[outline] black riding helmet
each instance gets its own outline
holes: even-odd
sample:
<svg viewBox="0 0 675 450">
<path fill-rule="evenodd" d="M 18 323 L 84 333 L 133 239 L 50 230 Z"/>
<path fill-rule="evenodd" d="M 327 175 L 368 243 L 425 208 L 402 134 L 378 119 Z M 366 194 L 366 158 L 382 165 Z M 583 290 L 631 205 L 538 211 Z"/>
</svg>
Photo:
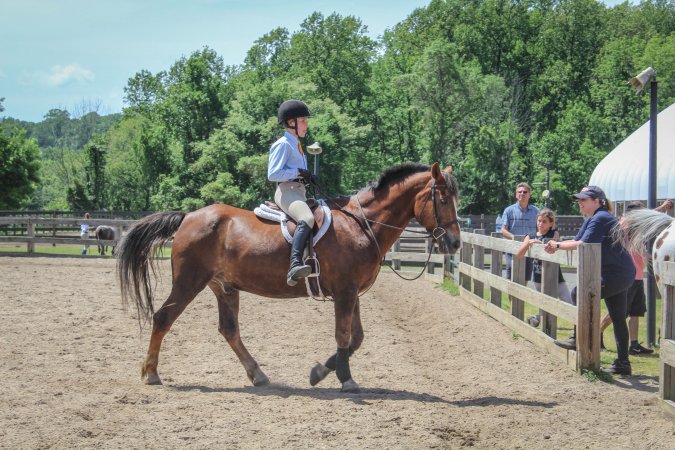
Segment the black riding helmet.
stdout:
<svg viewBox="0 0 675 450">
<path fill-rule="evenodd" d="M 280 106 L 278 110 L 278 123 L 284 127 L 288 126 L 287 121 L 292 119 L 296 119 L 299 117 L 311 117 L 309 109 L 305 103 L 301 101 L 297 100 L 288 100 L 283 102 Z"/>
</svg>

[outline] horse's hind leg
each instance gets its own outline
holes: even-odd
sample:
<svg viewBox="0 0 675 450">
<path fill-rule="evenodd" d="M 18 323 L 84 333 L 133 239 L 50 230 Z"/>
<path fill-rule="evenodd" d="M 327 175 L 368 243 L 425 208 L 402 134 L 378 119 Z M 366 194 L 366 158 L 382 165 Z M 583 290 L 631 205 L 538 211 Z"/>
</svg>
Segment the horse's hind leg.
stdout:
<svg viewBox="0 0 675 450">
<path fill-rule="evenodd" d="M 351 333 L 349 345 L 349 356 L 351 356 L 362 344 L 364 336 L 360 314 L 359 299 L 357 298 L 354 308 L 351 326 Z M 337 365 L 337 353 L 334 353 L 324 364 L 318 363 L 311 369 L 310 376 L 310 385 L 314 386 L 324 379 L 327 375 L 336 369 Z"/>
<path fill-rule="evenodd" d="M 163 339 L 168 332 L 175 321 L 182 313 L 188 305 L 205 286 L 201 284 L 199 289 L 187 288 L 174 282 L 171 293 L 160 309 L 156 311 L 153 317 L 153 327 L 148 350 L 142 369 L 142 374 L 145 384 L 156 385 L 162 384 L 157 370 L 160 350 Z"/>
<path fill-rule="evenodd" d="M 269 379 L 261 369 L 256 361 L 250 354 L 241 340 L 238 320 L 239 306 L 239 291 L 231 288 L 221 280 L 214 278 L 209 284 L 209 286 L 216 296 L 219 313 L 219 331 L 224 337 L 241 362 L 249 378 L 254 386 L 261 386 L 269 384 Z"/>
</svg>

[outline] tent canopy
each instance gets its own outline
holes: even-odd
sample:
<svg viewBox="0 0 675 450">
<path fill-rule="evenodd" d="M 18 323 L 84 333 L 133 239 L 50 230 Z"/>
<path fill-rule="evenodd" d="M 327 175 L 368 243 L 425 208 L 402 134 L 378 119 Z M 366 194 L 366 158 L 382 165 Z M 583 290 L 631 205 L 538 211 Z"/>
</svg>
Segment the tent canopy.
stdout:
<svg viewBox="0 0 675 450">
<path fill-rule="evenodd" d="M 617 201 L 648 200 L 649 137 L 650 131 L 649 120 L 624 140 L 599 163 L 591 176 L 589 184 L 598 186 L 603 189 L 610 200 Z M 657 123 L 657 188 L 656 195 L 657 199 L 675 199 L 675 103 L 658 114 Z"/>
</svg>

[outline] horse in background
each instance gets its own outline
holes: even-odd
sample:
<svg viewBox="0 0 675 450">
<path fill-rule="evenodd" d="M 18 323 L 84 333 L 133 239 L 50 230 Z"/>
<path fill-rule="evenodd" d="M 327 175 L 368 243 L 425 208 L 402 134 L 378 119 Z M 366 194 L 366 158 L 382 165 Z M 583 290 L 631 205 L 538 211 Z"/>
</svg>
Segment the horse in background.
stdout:
<svg viewBox="0 0 675 450">
<path fill-rule="evenodd" d="M 661 295 L 665 296 L 665 286 L 661 275 L 664 269 L 664 262 L 675 262 L 675 219 L 664 213 L 648 209 L 637 209 L 625 214 L 621 223 L 617 225 L 614 231 L 615 240 L 623 243 L 626 248 L 632 251 L 639 252 L 644 250 L 645 244 L 655 238 L 652 250 L 653 269 L 656 282 Z"/>
<path fill-rule="evenodd" d="M 95 235 L 98 242 L 98 249 L 99 255 L 105 255 L 107 251 L 107 246 L 100 241 L 115 240 L 115 232 L 113 228 L 109 226 L 103 225 L 99 225 L 95 231 Z M 114 255 L 115 253 L 115 248 L 114 244 L 111 248 L 111 254 Z"/>
<path fill-rule="evenodd" d="M 142 367 L 142 377 L 146 384 L 162 384 L 157 369 L 162 341 L 175 321 L 199 293 L 208 286 L 216 296 L 219 315 L 219 331 L 236 354 L 254 386 L 269 385 L 269 379 L 242 343 L 238 319 L 240 290 L 271 298 L 308 297 L 304 282 L 289 287 L 286 278 L 291 248 L 282 234 L 278 223 L 257 217 L 253 212 L 221 204 L 214 204 L 192 212 L 162 212 L 147 216 L 134 224 L 120 241 L 117 250 L 117 268 L 123 303 L 132 300 L 138 310 L 139 321 L 152 319 L 152 331 L 147 355 Z M 457 218 L 458 186 L 450 167 L 442 171 L 437 163 L 430 167 L 418 164 L 406 164 L 386 170 L 377 182 L 349 197 L 327 199 L 333 218 L 329 230 L 313 247 L 321 265 L 319 283 L 322 291 L 334 301 L 336 352 L 324 363 L 315 365 L 310 372 L 310 384 L 314 386 L 334 370 L 345 392 L 359 392 L 359 385 L 352 379 L 348 359 L 361 346 L 364 336 L 360 315 L 360 296 L 375 282 L 384 254 L 394 244 L 410 221 L 415 218 L 445 254 L 455 253 L 460 246 L 460 230 Z M 159 310 L 155 311 L 153 304 L 153 279 L 149 272 L 158 273 L 153 256 L 164 243 L 172 238 L 172 290 Z"/>
</svg>

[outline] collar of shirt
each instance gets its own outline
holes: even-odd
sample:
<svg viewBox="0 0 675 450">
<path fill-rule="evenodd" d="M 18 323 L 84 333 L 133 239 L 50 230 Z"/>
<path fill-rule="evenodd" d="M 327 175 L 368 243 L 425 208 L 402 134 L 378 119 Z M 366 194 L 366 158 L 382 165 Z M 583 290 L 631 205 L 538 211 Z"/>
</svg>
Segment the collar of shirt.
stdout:
<svg viewBox="0 0 675 450">
<path fill-rule="evenodd" d="M 298 137 L 287 131 L 285 131 L 285 135 L 284 136 L 289 140 L 293 147 L 297 149 L 299 140 Z"/>
</svg>

